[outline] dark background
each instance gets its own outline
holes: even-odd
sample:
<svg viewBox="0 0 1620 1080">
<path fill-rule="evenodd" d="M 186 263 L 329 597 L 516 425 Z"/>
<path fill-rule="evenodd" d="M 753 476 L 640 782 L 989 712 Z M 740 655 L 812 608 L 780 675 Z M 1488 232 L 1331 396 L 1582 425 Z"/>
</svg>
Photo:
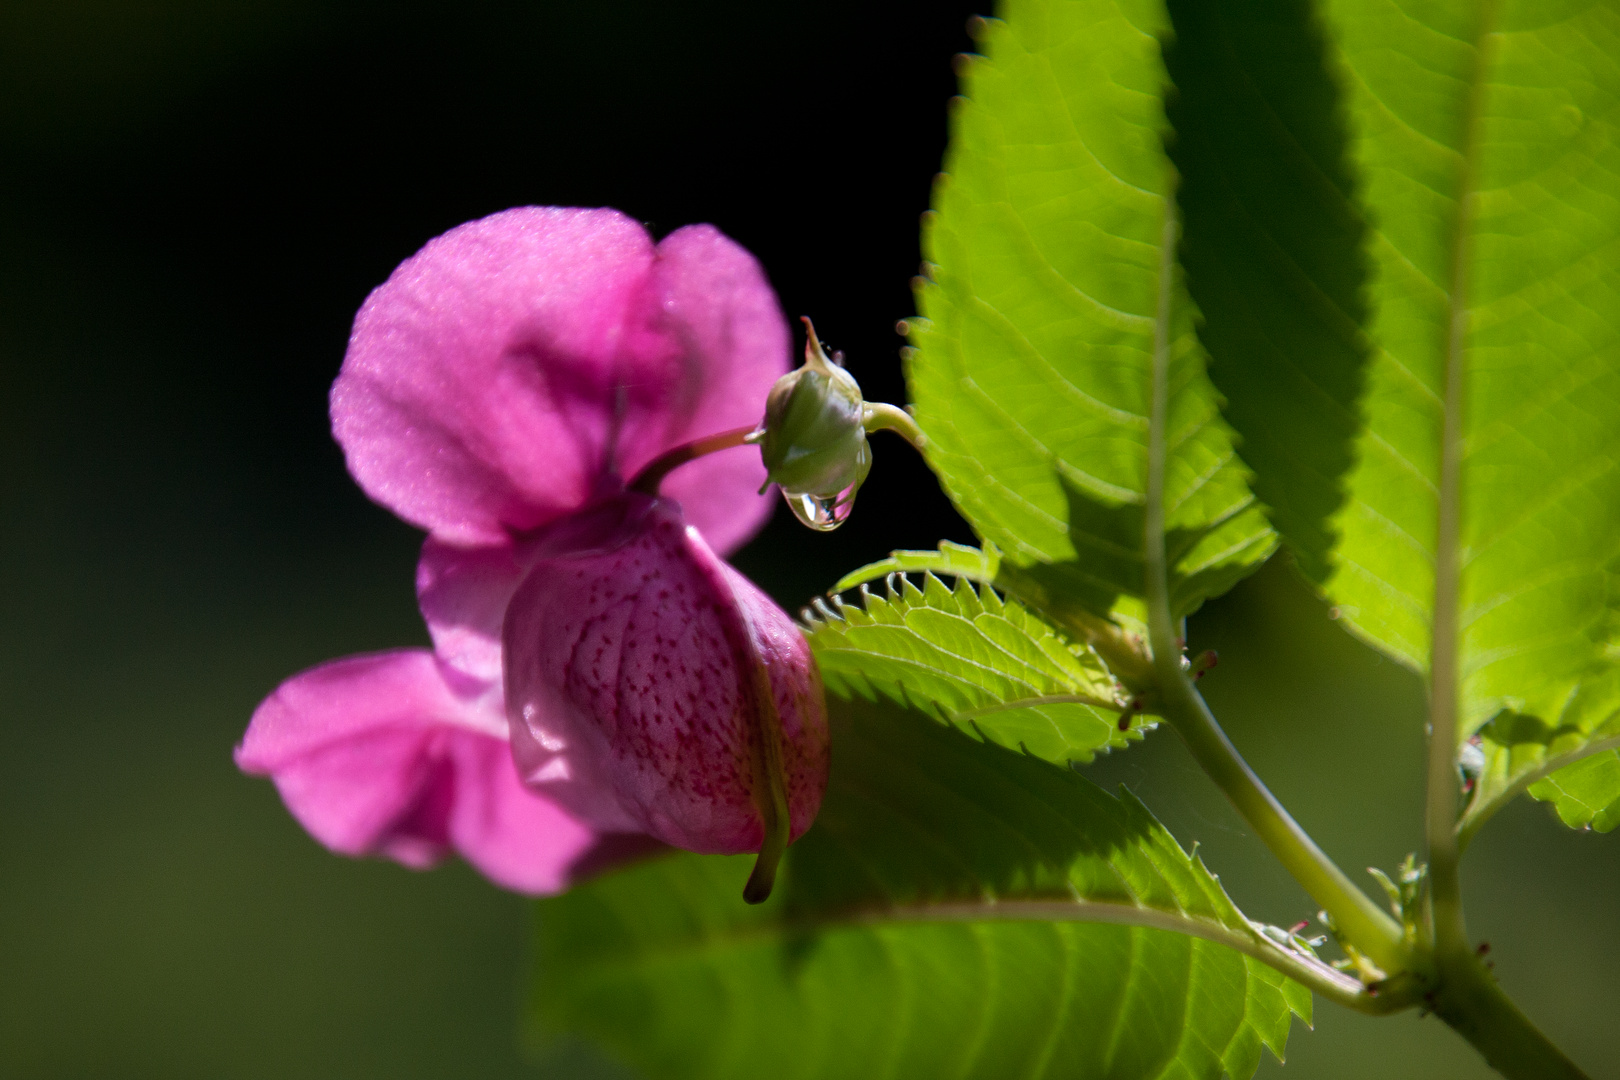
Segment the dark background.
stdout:
<svg viewBox="0 0 1620 1080">
<path fill-rule="evenodd" d="M 578 1046 L 525 1066 L 515 1038 L 528 907 L 455 864 L 428 874 L 327 856 L 283 812 L 269 784 L 236 774 L 229 753 L 256 702 L 287 674 L 340 654 L 426 641 L 410 589 L 419 536 L 358 493 L 328 435 L 325 397 L 359 301 L 402 259 L 451 225 L 517 204 L 615 205 L 661 231 L 710 220 L 760 256 L 791 315 L 810 313 L 874 398 L 902 400 L 894 322 L 912 312 L 908 281 L 918 262 L 916 225 L 943 148 L 951 65 L 974 5 L 823 3 L 320 3 L 310 0 L 9 0 L 0 21 L 0 1077 L 166 1078 L 595 1075 L 603 1068 Z M 1347 639 L 1279 564 L 1195 619 L 1193 644 L 1223 651 L 1207 692 L 1256 767 L 1345 866 L 1391 865 L 1418 843 L 1421 700 L 1417 680 Z M 1597 1076 L 1618 1077 L 1620 839 L 1571 834 L 1526 804 L 1490 827 L 1468 863 L 1472 925 L 1493 941 L 1504 983 Z M 831 537 L 809 534 L 783 513 L 737 561 L 789 607 L 887 549 L 970 537 L 908 449 L 886 438 L 852 523 Z M 1165 734 L 1093 768 L 1097 780 L 1129 783 L 1209 860 L 1251 914 L 1284 924 L 1313 913 Z M 1319 1004 L 1317 1033 L 1296 1029 L 1287 1077 L 1488 1076 L 1461 1042 L 1431 1019 L 1365 1020 Z"/>
</svg>

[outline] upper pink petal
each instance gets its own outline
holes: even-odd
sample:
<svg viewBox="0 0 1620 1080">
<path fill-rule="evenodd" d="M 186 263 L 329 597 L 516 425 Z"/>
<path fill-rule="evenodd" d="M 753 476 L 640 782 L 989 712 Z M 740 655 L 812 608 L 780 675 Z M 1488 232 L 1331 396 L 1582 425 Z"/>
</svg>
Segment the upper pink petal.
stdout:
<svg viewBox="0 0 1620 1080">
<path fill-rule="evenodd" d="M 358 315 L 342 371 L 332 390 L 333 425 L 354 475 L 371 496 L 448 543 L 469 546 L 495 544 L 572 512 L 675 444 L 759 420 L 770 383 L 788 368 L 788 332 L 769 286 L 753 257 L 708 226 L 680 230 L 656 248 L 639 224 L 614 211 L 530 207 L 511 210 L 461 226 L 427 244 L 370 296 Z M 694 519 L 727 549 L 755 530 L 768 510 L 754 492 L 764 475 L 747 451 L 730 451 L 677 471 L 670 493 L 694 500 Z"/>
<path fill-rule="evenodd" d="M 587 858 L 598 836 L 549 800 L 523 788 L 513 765 L 498 691 L 448 672 L 426 650 L 404 650 L 333 661 L 289 679 L 259 706 L 235 757 L 244 772 L 272 776 L 290 811 L 322 844 L 348 855 L 385 854 L 409 866 L 426 867 L 454 849 L 498 885 L 534 895 L 554 892 L 568 884 L 572 868 Z"/>
<path fill-rule="evenodd" d="M 668 447 L 729 429 L 760 423 L 769 390 L 790 367 L 792 339 L 775 295 L 760 265 L 748 252 L 708 224 L 678 228 L 659 244 L 647 309 L 682 347 L 688 365 L 701 372 L 701 392 L 693 397 L 690 413 L 678 413 L 668 433 L 625 449 L 626 476 Z M 678 468 L 663 482 L 662 493 L 681 504 L 688 522 L 698 528 L 713 549 L 729 555 L 756 532 L 778 503 L 773 493 L 757 494 L 767 476 L 757 448 L 749 446 L 718 452 Z"/>
<path fill-rule="evenodd" d="M 653 244 L 640 225 L 616 211 L 522 207 L 465 224 L 431 241 L 367 298 L 357 317 L 342 370 L 332 390 L 333 431 L 345 449 L 351 471 L 370 495 L 408 520 L 450 540 L 464 543 L 499 542 L 509 529 L 530 529 L 583 503 L 602 468 L 612 418 L 612 386 L 630 311 L 644 290 L 654 256 Z"/>
</svg>

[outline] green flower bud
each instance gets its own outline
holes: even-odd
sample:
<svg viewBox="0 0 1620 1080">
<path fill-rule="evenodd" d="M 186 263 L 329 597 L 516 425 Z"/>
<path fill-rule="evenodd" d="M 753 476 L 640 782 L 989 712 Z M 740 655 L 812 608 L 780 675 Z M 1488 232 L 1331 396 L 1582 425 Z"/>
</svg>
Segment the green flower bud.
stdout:
<svg viewBox="0 0 1620 1080">
<path fill-rule="evenodd" d="M 770 483 L 776 483 L 801 521 L 813 528 L 829 531 L 846 519 L 858 489 L 870 469 L 871 457 L 864 424 L 864 403 L 858 383 L 837 361 L 827 357 L 808 318 L 804 319 L 807 335 L 804 366 L 778 379 L 767 399 L 760 446 Z"/>
<path fill-rule="evenodd" d="M 827 357 L 809 319 L 803 318 L 807 331 L 804 366 L 779 379 L 767 397 L 765 418 L 750 440 L 759 443 L 769 482 L 777 484 L 797 517 L 807 526 L 824 532 L 835 528 L 848 518 L 856 493 L 870 470 L 872 458 L 866 432 L 883 428 L 896 430 L 920 447 L 923 438 L 908 414 L 892 405 L 864 403 L 858 383 L 842 365 L 842 353 Z"/>
</svg>

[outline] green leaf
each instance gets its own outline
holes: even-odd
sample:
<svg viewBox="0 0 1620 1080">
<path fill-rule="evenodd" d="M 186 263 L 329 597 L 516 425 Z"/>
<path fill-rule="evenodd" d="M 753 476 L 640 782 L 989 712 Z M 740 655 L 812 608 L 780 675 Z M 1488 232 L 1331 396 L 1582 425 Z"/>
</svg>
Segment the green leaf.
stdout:
<svg viewBox="0 0 1620 1080">
<path fill-rule="evenodd" d="M 1097 751 L 1124 747 L 1142 735 L 1139 727 L 1121 731 L 1116 720 L 1127 698 L 1094 650 L 1069 643 L 1061 634 L 1015 600 L 1002 598 L 987 584 L 977 590 L 962 576 L 953 591 L 932 574 L 925 574 L 922 590 L 901 575 L 892 575 L 887 597 L 862 589 L 859 607 L 837 600 L 806 611 L 807 635 L 829 691 L 846 697 L 883 698 L 937 716 L 975 736 L 1058 763 L 1089 762 Z"/>
<path fill-rule="evenodd" d="M 1423 674 L 1444 634 L 1437 700 L 1456 703 L 1458 745 L 1484 727 L 1484 771 L 1462 825 L 1465 837 L 1506 799 L 1583 751 L 1620 704 L 1613 688 L 1620 545 L 1620 12 L 1607 3 L 1326 0 L 1324 34 L 1303 0 L 1174 2 L 1175 158 L 1181 170 L 1189 287 L 1206 318 L 1201 333 L 1258 490 L 1299 563 L 1358 636 Z M 1449 429 L 1453 480 L 1441 476 Z M 1442 520 L 1455 523 L 1443 551 Z"/>
<path fill-rule="evenodd" d="M 993 543 L 987 543 L 982 550 L 948 541 L 941 541 L 937 551 L 901 550 L 892 551 L 889 558 L 860 567 L 841 578 L 828 592 L 837 594 L 886 577 L 892 573 L 929 572 L 939 575 L 962 577 L 981 583 L 993 583 L 999 571 L 1000 551 Z"/>
<path fill-rule="evenodd" d="M 1304 574 L 1319 585 L 1327 578 L 1335 535 L 1332 518 L 1344 503 L 1343 476 L 1350 470 L 1370 345 L 1367 334 L 1365 227 L 1347 154 L 1347 136 L 1339 90 L 1325 69 L 1324 44 L 1310 0 L 1170 0 L 1175 35 L 1166 50 L 1166 65 L 1177 89 L 1166 105 L 1175 133 L 1170 154 L 1182 177 L 1176 194 L 1184 219 L 1182 253 L 1189 290 L 1203 317 L 1198 336 L 1210 354 L 1210 375 L 1227 400 L 1224 415 L 1241 436 L 1241 457 L 1254 471 L 1254 488 Z"/>
<path fill-rule="evenodd" d="M 1347 92 L 1353 152 L 1370 214 L 1372 360 L 1347 500 L 1332 522 L 1340 537 L 1325 586 L 1347 622 L 1367 640 L 1422 672 L 1429 666 L 1432 624 L 1455 616 L 1461 739 L 1505 709 L 1555 723 L 1583 680 L 1600 667 L 1614 596 L 1605 569 L 1620 552 L 1620 15 L 1612 4 L 1542 0 L 1485 4 L 1461 0 L 1415 6 L 1385 0 L 1330 0 L 1326 7 Z M 1441 461 L 1448 409 L 1457 434 L 1458 481 L 1450 507 L 1442 497 Z M 1454 611 L 1436 610 L 1454 583 L 1435 579 L 1443 555 L 1456 558 Z M 1439 551 L 1440 519 L 1450 511 L 1460 515 L 1455 551 Z"/>
<path fill-rule="evenodd" d="M 1552 802 L 1560 820 L 1572 827 L 1589 827 L 1598 832 L 1609 832 L 1620 822 L 1620 751 L 1609 749 L 1561 769 L 1531 786 L 1528 792 L 1537 799 Z"/>
<path fill-rule="evenodd" d="M 986 22 L 953 119 L 951 143 L 924 232 L 926 275 L 920 284 L 907 373 L 930 460 L 959 509 L 1014 567 L 1039 572 L 1048 590 L 1077 598 L 1092 613 L 1142 621 L 1149 406 L 1156 337 L 1169 349 L 1165 507 L 1172 615 L 1182 616 L 1260 565 L 1275 541 L 1235 455 L 1193 329 L 1193 310 L 1174 279 L 1172 170 L 1162 148 L 1164 74 L 1157 37 L 1168 28 L 1157 0 L 1011 0 L 1002 21 Z"/>
<path fill-rule="evenodd" d="M 1115 799 L 1077 775 L 895 710 L 861 706 L 857 714 L 834 713 L 837 763 L 819 820 L 789 853 L 777 895 L 756 908 L 739 900 L 750 859 L 679 855 L 643 865 L 541 903 L 532 1022 L 537 1037 L 581 1033 L 650 1077 L 710 1080 L 963 1077 L 1250 1077 L 1264 1045 L 1281 1055 L 1292 1015 L 1309 1018 L 1308 991 L 1248 954 L 1276 948 L 1237 912 L 1212 876 L 1131 798 Z"/>
<path fill-rule="evenodd" d="M 1489 817 L 1521 792 L 1554 803 L 1561 819 L 1577 827 L 1605 818 L 1605 807 L 1620 795 L 1620 789 L 1605 797 L 1601 784 L 1615 773 L 1585 760 L 1595 755 L 1611 756 L 1612 748 L 1620 744 L 1620 666 L 1610 665 L 1605 672 L 1584 681 L 1553 724 L 1531 715 L 1502 712 L 1481 730 L 1482 766 L 1472 795 L 1459 824 L 1460 839 L 1466 844 Z M 1601 832 L 1609 829 L 1594 825 Z"/>
</svg>

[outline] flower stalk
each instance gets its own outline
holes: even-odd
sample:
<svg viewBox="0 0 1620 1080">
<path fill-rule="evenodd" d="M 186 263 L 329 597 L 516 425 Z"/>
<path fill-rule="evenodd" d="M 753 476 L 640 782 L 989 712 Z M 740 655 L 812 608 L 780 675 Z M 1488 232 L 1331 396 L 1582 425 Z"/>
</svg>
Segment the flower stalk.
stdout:
<svg viewBox="0 0 1620 1080">
<path fill-rule="evenodd" d="M 764 827 L 764 835 L 754 867 L 744 887 L 743 898 L 748 904 L 758 904 L 768 898 L 773 888 L 778 865 L 790 841 L 790 811 L 786 788 L 781 740 L 781 719 L 776 707 L 769 674 L 762 664 L 755 668 L 757 718 L 760 728 L 756 745 L 754 796 Z"/>
<path fill-rule="evenodd" d="M 628 484 L 629 490 L 650 496 L 657 497 L 660 485 L 666 476 L 680 466 L 710 454 L 759 441 L 759 429 L 754 424 L 731 429 L 684 443 L 665 452 L 646 465 Z"/>
</svg>

